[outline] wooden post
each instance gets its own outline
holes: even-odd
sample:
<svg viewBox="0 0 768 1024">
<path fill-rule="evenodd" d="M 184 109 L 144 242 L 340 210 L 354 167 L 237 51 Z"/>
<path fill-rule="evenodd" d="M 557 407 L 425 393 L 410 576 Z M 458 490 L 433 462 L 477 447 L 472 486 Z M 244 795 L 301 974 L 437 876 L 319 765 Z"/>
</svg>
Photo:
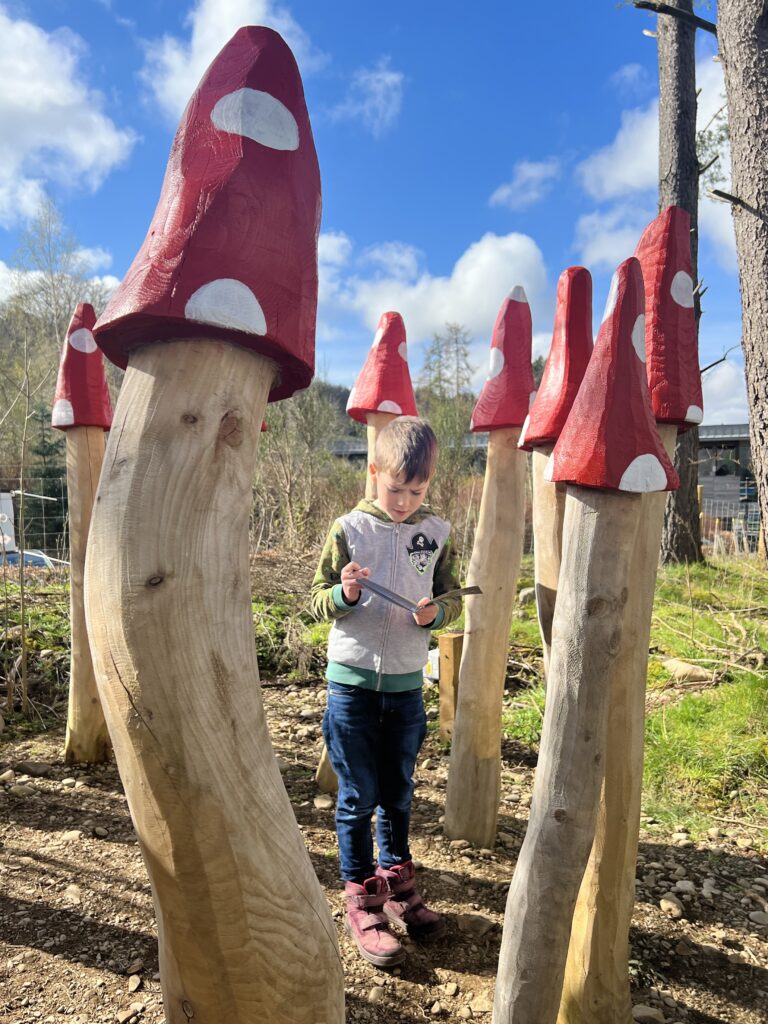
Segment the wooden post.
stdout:
<svg viewBox="0 0 768 1024">
<path fill-rule="evenodd" d="M 326 745 L 323 743 L 321 754 L 315 777 L 315 782 L 319 790 L 326 793 L 331 794 L 338 792 L 338 779 L 331 764 Z"/>
<path fill-rule="evenodd" d="M 603 772 L 610 669 L 620 645 L 624 608 L 628 597 L 629 567 L 641 502 L 639 495 L 605 492 L 568 485 L 566 498 L 561 572 L 554 617 L 547 699 L 529 823 L 508 895 L 494 1007 L 494 1024 L 550 1024 L 556 1020 L 567 953 L 572 913 L 593 840 Z"/>
<path fill-rule="evenodd" d="M 99 697 L 86 627 L 84 600 L 84 573 L 88 532 L 105 450 L 105 430 L 98 426 L 73 426 L 66 431 L 67 474 L 70 550 L 70 600 L 71 650 L 68 713 L 64 753 L 65 763 L 100 763 L 109 759 L 111 751 L 110 740 Z"/>
<path fill-rule="evenodd" d="M 542 639 L 545 680 L 548 672 L 551 649 L 551 634 L 561 561 L 562 532 L 565 501 L 565 487 L 561 484 L 552 483 L 544 478 L 544 472 L 553 444 L 534 448 L 532 456 L 532 517 L 534 541 L 534 557 L 535 587 L 537 614 Z"/>
<path fill-rule="evenodd" d="M 559 1019 L 560 1024 L 608 1024 L 631 1021 L 631 1004 L 628 975 L 629 929 L 634 905 L 636 865 L 642 794 L 645 704 L 649 638 L 666 497 L 665 491 L 643 495 L 641 516 L 631 560 L 630 577 L 632 581 L 625 611 L 620 645 L 611 673 L 605 764 L 605 775 L 593 847 L 580 889 L 573 920 Z M 668 456 L 674 453 L 677 426 L 657 425 Z"/>
<path fill-rule="evenodd" d="M 157 916 L 163 1000 L 167 1024 L 225 1021 L 229 1024 L 342 1024 L 343 980 L 334 924 L 305 848 L 270 744 L 259 685 L 250 606 L 248 527 L 252 481 L 261 423 L 276 367 L 268 358 L 223 341 L 195 339 L 143 346 L 132 351 L 116 410 L 92 522 L 86 569 L 86 610 L 99 687 L 126 795 L 152 885 Z"/>
<path fill-rule="evenodd" d="M 365 497 L 372 500 L 376 498 L 376 484 L 369 467 L 374 461 L 375 444 L 381 430 L 390 422 L 396 418 L 396 414 L 381 412 L 370 412 L 366 414 L 367 426 L 368 463 L 366 469 L 366 482 Z"/>
<path fill-rule="evenodd" d="M 470 585 L 479 584 L 484 593 L 466 599 L 465 634 L 460 670 L 460 679 L 445 806 L 445 834 L 452 838 L 463 838 L 480 847 L 492 847 L 495 842 L 500 790 L 501 714 L 511 623 L 523 546 L 526 455 L 517 448 L 520 427 L 492 430 L 489 435 L 486 473 L 473 550 L 467 578 Z"/>
<path fill-rule="evenodd" d="M 439 719 L 440 739 L 446 741 L 452 738 L 458 694 L 459 673 L 464 637 L 464 633 L 450 631 L 438 636 L 439 662 Z"/>
</svg>

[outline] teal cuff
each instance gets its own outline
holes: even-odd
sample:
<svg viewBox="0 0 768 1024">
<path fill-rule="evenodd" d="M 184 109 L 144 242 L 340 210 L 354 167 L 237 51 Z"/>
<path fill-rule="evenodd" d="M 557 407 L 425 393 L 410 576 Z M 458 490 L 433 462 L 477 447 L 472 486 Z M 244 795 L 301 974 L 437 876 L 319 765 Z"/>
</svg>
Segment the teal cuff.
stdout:
<svg viewBox="0 0 768 1024">
<path fill-rule="evenodd" d="M 343 586 L 340 584 L 336 584 L 332 589 L 332 600 L 335 608 L 342 612 L 349 612 L 355 607 L 357 602 L 351 605 L 344 600 L 343 593 Z"/>
<path fill-rule="evenodd" d="M 399 692 L 421 688 L 423 684 L 423 669 L 412 672 L 396 674 L 392 673 L 381 673 L 377 671 L 330 661 L 327 670 L 327 678 L 329 682 L 355 686 L 364 689 L 388 692 Z"/>
</svg>

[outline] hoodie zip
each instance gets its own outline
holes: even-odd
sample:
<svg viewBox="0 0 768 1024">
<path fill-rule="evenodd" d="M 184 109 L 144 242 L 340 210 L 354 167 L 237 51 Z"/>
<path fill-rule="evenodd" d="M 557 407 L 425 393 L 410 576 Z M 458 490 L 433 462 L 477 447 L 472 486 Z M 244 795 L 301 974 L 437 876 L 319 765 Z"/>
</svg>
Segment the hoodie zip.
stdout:
<svg viewBox="0 0 768 1024">
<path fill-rule="evenodd" d="M 390 604 L 385 621 L 380 648 L 380 660 L 378 673 L 376 690 L 381 691 L 383 658 L 387 642 L 392 616 L 394 609 Z M 399 548 L 399 536 L 400 524 L 393 524 L 393 536 L 392 534 L 393 545 L 389 586 L 393 590 L 397 577 L 397 559 Z"/>
</svg>

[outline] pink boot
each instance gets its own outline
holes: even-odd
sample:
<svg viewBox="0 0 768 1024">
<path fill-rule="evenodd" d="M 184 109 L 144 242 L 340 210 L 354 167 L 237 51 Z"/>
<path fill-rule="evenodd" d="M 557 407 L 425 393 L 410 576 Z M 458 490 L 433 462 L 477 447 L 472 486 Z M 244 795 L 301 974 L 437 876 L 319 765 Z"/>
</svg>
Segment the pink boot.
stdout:
<svg viewBox="0 0 768 1024">
<path fill-rule="evenodd" d="M 387 918 L 383 910 L 384 905 L 390 895 L 385 882 L 379 877 L 371 877 L 361 885 L 349 881 L 344 884 L 347 903 L 346 932 L 354 940 L 362 956 L 371 963 L 380 967 L 392 967 L 402 962 L 406 958 L 406 953 L 397 938 L 390 932 Z"/>
<path fill-rule="evenodd" d="M 411 859 L 403 864 L 386 869 L 380 867 L 376 868 L 376 875 L 385 881 L 391 894 L 384 905 L 385 915 L 394 923 L 407 930 L 412 937 L 422 939 L 435 937 L 444 931 L 446 925 L 443 917 L 425 906 L 415 887 L 415 869 L 413 863 Z"/>
</svg>

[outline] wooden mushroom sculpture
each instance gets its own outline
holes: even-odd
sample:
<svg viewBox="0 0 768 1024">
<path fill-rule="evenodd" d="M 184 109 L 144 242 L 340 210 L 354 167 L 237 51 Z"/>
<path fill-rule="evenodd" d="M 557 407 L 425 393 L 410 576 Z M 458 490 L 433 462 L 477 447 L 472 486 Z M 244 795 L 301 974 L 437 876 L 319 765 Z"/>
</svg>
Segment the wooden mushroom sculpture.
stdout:
<svg viewBox="0 0 768 1024">
<path fill-rule="evenodd" d="M 95 312 L 91 304 L 78 304 L 68 328 L 60 363 L 52 413 L 52 427 L 66 431 L 67 487 L 70 546 L 70 610 L 71 644 L 69 699 L 64 755 L 66 763 L 99 763 L 108 760 L 112 749 L 98 693 L 86 628 L 84 598 L 84 573 L 87 537 L 105 450 L 105 433 L 112 424 L 112 407 L 103 364 L 103 356 L 94 339 Z"/>
<path fill-rule="evenodd" d="M 551 346 L 540 385 L 519 439 L 519 447 L 532 452 L 534 562 L 536 605 L 542 639 L 545 676 L 548 668 L 551 645 L 551 632 L 559 572 L 565 495 L 565 485 L 544 480 L 544 469 L 567 418 L 579 388 L 592 352 L 592 281 L 588 269 L 579 266 L 566 268 L 558 280 L 554 328 Z"/>
<path fill-rule="evenodd" d="M 482 594 L 466 598 L 464 637 L 445 806 L 445 832 L 449 837 L 465 839 L 480 847 L 492 847 L 495 841 L 500 791 L 501 714 L 510 630 L 523 544 L 526 477 L 526 456 L 517 446 L 521 426 L 527 415 L 534 386 L 531 364 L 532 323 L 530 310 L 523 287 L 516 286 L 505 300 L 496 319 L 491 343 L 489 375 L 472 414 L 471 430 L 489 432 L 486 471 L 474 544 L 467 577 L 469 585 L 481 585 Z"/>
<path fill-rule="evenodd" d="M 611 667 L 620 647 L 625 608 L 632 583 L 630 566 L 643 493 L 677 486 L 677 478 L 659 439 L 649 401 L 644 358 L 645 329 L 643 281 L 638 261 L 632 257 L 620 265 L 614 276 L 604 318 L 585 377 L 551 457 L 548 478 L 567 484 L 561 569 L 553 625 L 547 699 L 529 823 L 508 896 L 494 1007 L 494 1023 L 529 1022 L 552 1024 L 557 1018 L 574 906 L 593 842 L 603 775 Z"/>
<path fill-rule="evenodd" d="M 317 277 L 316 246 L 320 212 L 320 177 L 300 76 L 291 51 L 277 33 L 264 27 L 240 28 L 207 70 L 181 118 L 150 233 L 95 329 L 98 342 L 125 371 L 91 528 L 86 574 L 87 618 L 100 690 L 126 795 L 150 878 L 156 907 L 164 1010 L 169 1024 L 311 1024 L 343 1021 L 343 982 L 334 924 L 298 829 L 270 742 L 258 682 L 249 585 L 248 524 L 257 444 L 268 398 L 286 397 L 309 383 L 313 372 Z"/>
<path fill-rule="evenodd" d="M 652 610 L 666 498 L 664 491 L 645 494 L 631 562 L 631 581 L 620 646 L 612 669 L 604 782 L 595 840 L 575 910 L 560 1013 L 560 1024 L 631 1024 L 631 1005 L 628 974 L 630 924 L 634 905 L 636 863 L 641 807 L 646 683 Z M 678 430 L 700 421 L 703 415 L 691 270 L 690 219 L 687 212 L 675 206 L 667 208 L 645 230 L 636 251 L 645 281 L 645 355 L 652 410 L 666 451 L 671 459 Z"/>
<path fill-rule="evenodd" d="M 376 440 L 381 429 L 399 415 L 418 415 L 408 365 L 405 325 L 400 314 L 396 312 L 385 312 L 381 316 L 370 351 L 350 393 L 347 405 L 347 414 L 357 421 L 367 425 L 368 455 L 368 467 L 372 461 Z M 375 485 L 369 467 L 366 484 L 366 497 L 375 498 Z"/>
</svg>

